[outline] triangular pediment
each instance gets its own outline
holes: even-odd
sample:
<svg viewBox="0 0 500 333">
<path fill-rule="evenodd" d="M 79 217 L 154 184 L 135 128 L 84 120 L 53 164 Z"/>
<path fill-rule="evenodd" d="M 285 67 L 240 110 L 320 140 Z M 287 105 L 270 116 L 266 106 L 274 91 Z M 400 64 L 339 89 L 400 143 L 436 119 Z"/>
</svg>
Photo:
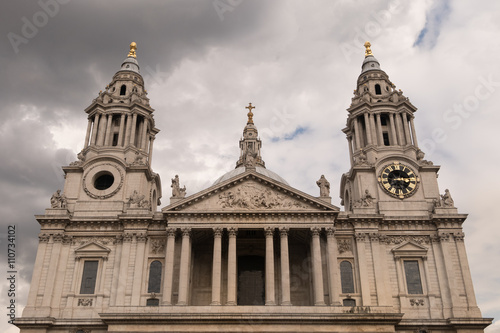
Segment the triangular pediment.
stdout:
<svg viewBox="0 0 500 333">
<path fill-rule="evenodd" d="M 339 208 L 320 199 L 307 194 L 254 171 L 247 171 L 222 183 L 217 184 L 207 189 L 168 206 L 162 209 L 163 213 L 174 212 L 270 212 L 276 211 L 285 212 L 308 212 L 317 211 L 323 212 L 327 211 L 334 212 L 338 212 Z"/>
<path fill-rule="evenodd" d="M 408 242 L 401 244 L 391 250 L 395 254 L 393 255 L 404 256 L 415 256 L 419 257 L 421 256 L 425 256 L 428 250 L 427 248 L 419 244 L 409 241 Z"/>
<path fill-rule="evenodd" d="M 104 246 L 92 241 L 81 246 L 74 250 L 77 256 L 78 257 L 107 257 L 110 251 L 110 249 Z"/>
</svg>

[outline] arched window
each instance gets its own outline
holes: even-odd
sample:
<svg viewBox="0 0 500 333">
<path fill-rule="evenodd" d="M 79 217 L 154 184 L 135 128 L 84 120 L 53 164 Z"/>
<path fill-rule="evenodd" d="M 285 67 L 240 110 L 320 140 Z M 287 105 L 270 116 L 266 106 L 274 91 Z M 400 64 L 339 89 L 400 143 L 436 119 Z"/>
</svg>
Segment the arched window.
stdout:
<svg viewBox="0 0 500 333">
<path fill-rule="evenodd" d="M 160 293 L 161 279 L 162 268 L 162 264 L 160 261 L 156 260 L 150 264 L 149 278 L 148 285 L 148 293 L 154 292 L 156 293 Z"/>
<path fill-rule="evenodd" d="M 381 88 L 379 84 L 376 84 L 375 87 L 375 91 L 376 95 L 381 95 Z"/>
<path fill-rule="evenodd" d="M 126 93 L 126 85 L 122 85 L 120 89 L 120 95 L 125 95 Z"/>
<path fill-rule="evenodd" d="M 340 263 L 341 283 L 342 293 L 354 293 L 354 283 L 352 266 L 351 262 L 345 260 Z"/>
</svg>

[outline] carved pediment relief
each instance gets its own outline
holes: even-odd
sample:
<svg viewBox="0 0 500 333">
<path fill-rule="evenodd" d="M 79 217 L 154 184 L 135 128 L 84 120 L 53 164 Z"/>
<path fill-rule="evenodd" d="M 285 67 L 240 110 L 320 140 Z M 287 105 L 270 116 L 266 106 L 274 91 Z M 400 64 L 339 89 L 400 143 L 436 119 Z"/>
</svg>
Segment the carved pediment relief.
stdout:
<svg viewBox="0 0 500 333">
<path fill-rule="evenodd" d="M 216 188 L 204 194 L 196 195 L 173 208 L 167 210 L 184 211 L 284 211 L 304 211 L 319 210 L 323 211 L 328 208 L 322 203 L 316 202 L 316 198 L 308 198 L 307 195 L 299 193 L 273 185 L 259 181 L 258 180 L 247 180 L 238 182 L 233 186 L 226 186 L 222 188 Z M 328 206 L 329 209 L 335 208 Z"/>
</svg>

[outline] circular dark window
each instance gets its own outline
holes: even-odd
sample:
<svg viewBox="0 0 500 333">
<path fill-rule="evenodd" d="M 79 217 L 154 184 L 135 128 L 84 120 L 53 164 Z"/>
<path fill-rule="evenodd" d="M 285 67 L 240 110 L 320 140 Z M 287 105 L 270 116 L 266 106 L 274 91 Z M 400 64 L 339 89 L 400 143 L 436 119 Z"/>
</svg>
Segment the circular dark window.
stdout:
<svg viewBox="0 0 500 333">
<path fill-rule="evenodd" d="M 112 174 L 110 173 L 104 173 L 96 176 L 94 183 L 94 187 L 98 190 L 105 190 L 112 186 L 114 182 L 114 178 Z"/>
</svg>

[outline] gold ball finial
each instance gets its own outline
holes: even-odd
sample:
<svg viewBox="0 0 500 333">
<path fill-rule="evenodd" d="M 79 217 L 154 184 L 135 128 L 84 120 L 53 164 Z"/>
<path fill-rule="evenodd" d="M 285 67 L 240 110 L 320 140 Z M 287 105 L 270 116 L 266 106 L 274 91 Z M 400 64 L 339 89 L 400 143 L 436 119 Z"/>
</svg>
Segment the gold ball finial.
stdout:
<svg viewBox="0 0 500 333">
<path fill-rule="evenodd" d="M 366 48 L 365 53 L 365 57 L 369 56 L 373 56 L 373 54 L 370 47 L 371 47 L 371 43 L 368 41 L 367 40 L 364 44 L 365 48 Z"/>
<path fill-rule="evenodd" d="M 130 50 L 128 54 L 128 57 L 132 57 L 136 58 L 136 54 L 137 44 L 134 42 L 133 41 L 130 45 Z"/>
</svg>

